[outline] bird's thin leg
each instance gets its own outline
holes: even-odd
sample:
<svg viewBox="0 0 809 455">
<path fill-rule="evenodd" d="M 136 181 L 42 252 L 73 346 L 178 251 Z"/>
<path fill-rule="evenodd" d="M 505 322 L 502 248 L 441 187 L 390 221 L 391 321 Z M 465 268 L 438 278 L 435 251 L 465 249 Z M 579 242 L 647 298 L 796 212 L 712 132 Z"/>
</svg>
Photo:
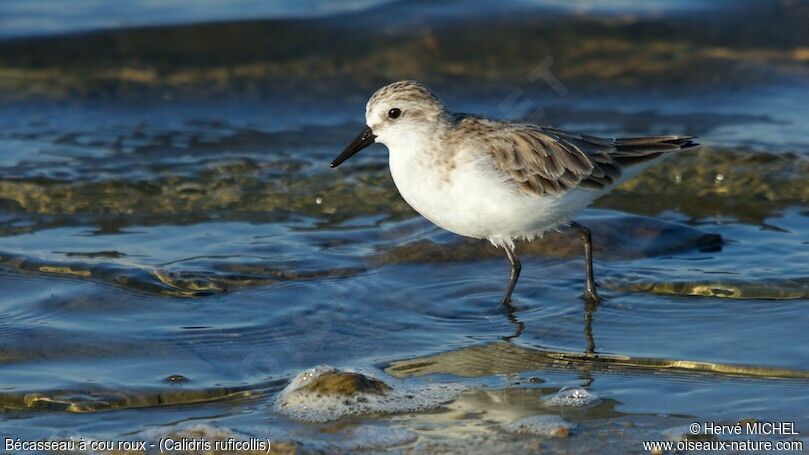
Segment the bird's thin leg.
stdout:
<svg viewBox="0 0 809 455">
<path fill-rule="evenodd" d="M 572 222 L 570 225 L 578 231 L 582 239 L 584 247 L 585 259 L 586 284 L 585 293 L 585 301 L 597 303 L 600 299 L 597 293 L 594 277 L 593 266 L 592 243 L 591 233 L 588 228 L 576 222 Z"/>
<path fill-rule="evenodd" d="M 512 293 L 520 274 L 521 269 L 521 265 L 515 254 L 513 246 L 508 245 L 504 245 L 504 248 L 511 266 L 509 281 L 508 285 L 506 289 L 501 303 L 504 305 L 510 305 Z"/>
</svg>

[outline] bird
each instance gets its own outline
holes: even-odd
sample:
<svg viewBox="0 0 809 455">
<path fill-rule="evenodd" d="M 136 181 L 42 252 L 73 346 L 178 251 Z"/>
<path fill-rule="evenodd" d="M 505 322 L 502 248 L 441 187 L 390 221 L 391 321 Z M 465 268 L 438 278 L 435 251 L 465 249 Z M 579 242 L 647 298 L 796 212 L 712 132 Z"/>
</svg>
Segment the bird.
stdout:
<svg viewBox="0 0 809 455">
<path fill-rule="evenodd" d="M 515 252 L 515 242 L 532 240 L 549 231 L 570 227 L 577 230 L 583 244 L 585 264 L 584 300 L 590 304 L 601 301 L 594 278 L 592 236 L 589 229 L 571 218 L 600 197 L 633 176 L 671 154 L 700 147 L 693 136 L 667 135 L 640 137 L 603 138 L 520 121 L 495 119 L 472 114 L 451 112 L 432 90 L 418 81 L 402 80 L 380 87 L 368 100 L 365 111 L 365 129 L 329 164 L 333 169 L 371 144 L 380 143 L 388 148 L 390 174 L 401 196 L 418 213 L 439 227 L 462 236 L 487 240 L 496 247 L 504 249 L 511 268 L 501 304 L 511 305 L 513 292 L 523 268 Z"/>
</svg>

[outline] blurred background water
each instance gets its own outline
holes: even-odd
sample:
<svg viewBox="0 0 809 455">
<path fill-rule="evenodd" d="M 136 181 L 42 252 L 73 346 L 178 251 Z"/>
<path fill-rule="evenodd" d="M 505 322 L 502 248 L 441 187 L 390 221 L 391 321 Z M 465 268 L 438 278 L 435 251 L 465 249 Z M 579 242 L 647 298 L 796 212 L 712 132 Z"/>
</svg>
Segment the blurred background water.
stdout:
<svg viewBox="0 0 809 455">
<path fill-rule="evenodd" d="M 63 2 L 7 0 L 0 5 L 0 387 L 0 435 L 32 439 L 149 437 L 199 424 L 287 441 L 302 451 L 393 447 L 401 452 L 467 451 L 473 443 L 482 450 L 624 453 L 641 451 L 640 440 L 661 438 L 691 421 L 794 420 L 806 442 L 809 402 L 805 303 L 809 302 L 809 141 L 803 129 L 809 119 L 809 6 L 801 1 L 478 1 L 273 1 Z M 497 305 L 509 270 L 501 251 L 442 231 L 420 218 L 399 197 L 389 178 L 385 148 L 377 145 L 334 172 L 327 164 L 362 126 L 365 100 L 378 86 L 408 77 L 430 84 L 452 110 L 529 120 L 599 135 L 686 134 L 699 136 L 703 149 L 674 157 L 614 191 L 580 217 L 594 232 L 597 277 L 606 300 L 596 309 L 582 304 L 582 262 L 578 242 L 566 232 L 521 247 L 524 268 L 511 314 Z M 471 387 L 463 396 L 429 413 L 380 414 L 306 425 L 278 414 L 270 406 L 276 392 L 301 370 L 322 364 L 396 374 L 412 385 L 446 380 Z M 603 398 L 601 405 L 563 416 L 580 426 L 567 440 L 508 435 L 497 424 L 543 411 L 537 396 L 579 384 Z M 416 435 L 402 442 L 350 433 L 368 424 Z M 536 361 L 535 354 L 585 355 L 561 367 Z M 658 361 L 681 360 L 692 367 L 671 370 Z M 414 358 L 415 370 L 394 367 Z"/>
</svg>

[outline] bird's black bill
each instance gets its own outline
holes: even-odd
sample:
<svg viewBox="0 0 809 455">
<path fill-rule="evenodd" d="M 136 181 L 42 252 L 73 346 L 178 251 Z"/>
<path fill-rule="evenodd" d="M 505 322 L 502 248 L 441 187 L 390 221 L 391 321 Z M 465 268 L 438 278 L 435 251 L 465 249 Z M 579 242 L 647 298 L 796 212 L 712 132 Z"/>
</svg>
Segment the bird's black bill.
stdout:
<svg viewBox="0 0 809 455">
<path fill-rule="evenodd" d="M 374 143 L 376 138 L 370 127 L 366 127 L 332 162 L 330 166 L 334 168 L 338 166 L 349 158 L 368 146 Z"/>
</svg>

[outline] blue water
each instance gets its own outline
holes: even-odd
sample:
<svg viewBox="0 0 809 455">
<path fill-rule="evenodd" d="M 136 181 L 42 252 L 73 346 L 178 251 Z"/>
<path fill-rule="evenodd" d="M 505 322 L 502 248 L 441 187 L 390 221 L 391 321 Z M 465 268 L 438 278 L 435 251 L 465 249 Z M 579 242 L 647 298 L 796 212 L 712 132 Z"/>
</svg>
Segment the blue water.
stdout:
<svg viewBox="0 0 809 455">
<path fill-rule="evenodd" d="M 0 120 L 0 435 L 24 438 L 155 438 L 197 425 L 293 442 L 305 450 L 335 451 L 350 432 L 367 425 L 416 433 L 415 439 L 396 448 L 403 453 L 468 452 L 472 446 L 483 452 L 625 453 L 692 421 L 794 421 L 804 442 L 809 422 L 807 312 L 809 274 L 808 95 L 800 63 L 773 52 L 779 64 L 752 59 L 744 64 L 771 76 L 764 80 L 732 79 L 661 82 L 656 77 L 606 80 L 602 88 L 587 89 L 566 80 L 563 95 L 535 82 L 446 83 L 436 88 L 451 109 L 508 118 L 532 117 L 536 121 L 597 135 L 689 134 L 697 136 L 705 148 L 670 158 L 604 198 L 576 219 L 593 229 L 597 279 L 605 300 L 597 308 L 584 305 L 581 249 L 575 237 L 562 233 L 518 248 L 524 265 L 512 312 L 498 305 L 509 269 L 504 255 L 483 242 L 466 240 L 431 225 L 406 206 L 390 180 L 385 147 L 375 145 L 334 171 L 327 165 L 362 126 L 367 83 L 312 78 L 256 93 L 226 79 L 211 98 L 190 84 L 164 93 L 160 76 L 129 92 L 105 79 L 106 92 L 78 77 L 67 90 L 45 86 L 84 73 L 68 66 L 32 70 L 20 93 L 5 93 Z M 331 16 L 361 9 L 400 16 L 403 10 L 465 17 L 456 4 L 420 8 L 421 3 L 351 2 L 145 2 L 8 2 L 3 2 L 1 36 L 27 36 L 143 24 L 166 24 L 246 18 Z M 379 373 L 400 360 L 430 365 L 434 374 L 400 379 L 412 387 L 441 381 L 468 386 L 466 393 L 429 412 L 362 416 L 324 424 L 298 423 L 272 410 L 274 395 L 302 370 L 324 364 Z M 588 2 L 522 1 L 519 8 L 556 8 L 602 15 L 649 14 L 699 14 L 709 2 Z M 498 424 L 551 411 L 578 425 L 570 438 L 556 440 L 504 434 Z M 538 398 L 576 384 L 602 397 L 602 404 L 586 409 L 547 411 Z M 554 365 L 511 359 L 496 348 L 505 344 L 523 352 L 604 356 L 608 360 Z M 430 50 L 428 35 L 400 49 L 381 32 L 375 45 L 401 62 Z M 453 59 L 451 44 L 434 46 L 436 68 Z M 191 60 L 165 74 L 190 74 L 209 63 Z M 530 107 L 503 102 L 517 85 Z M 700 367 L 692 370 L 656 367 L 666 359 Z M 45 42 L 82 47 L 85 36 Z M 333 68 L 329 49 L 316 61 Z M 740 365 L 739 374 L 709 372 Z M 555 54 L 560 75 L 567 56 Z M 317 18 L 300 26 L 321 30 Z M 678 65 L 675 51 L 661 64 Z M 473 13 L 493 7 L 476 1 Z"/>
<path fill-rule="evenodd" d="M 235 0 L 224 2 L 215 0 L 117 1 L 93 0 L 79 0 L 67 2 L 60 0 L 5 0 L 0 7 L 0 38 L 55 34 L 114 28 L 238 20 L 306 18 L 329 16 L 367 11 L 384 4 L 394 3 L 394 0 Z M 413 3 L 411 11 L 418 11 L 433 15 L 452 16 L 462 13 L 471 14 L 497 10 L 504 7 L 522 9 L 541 7 L 577 13 L 627 13 L 651 15 L 716 7 L 715 3 L 702 0 L 677 1 L 669 0 L 642 1 L 636 0 L 614 0 L 597 2 L 588 0 L 568 2 L 556 0 L 518 0 L 494 4 L 484 1 L 475 1 L 469 6 L 456 1 L 445 4 L 406 0 L 400 3 Z"/>
</svg>

